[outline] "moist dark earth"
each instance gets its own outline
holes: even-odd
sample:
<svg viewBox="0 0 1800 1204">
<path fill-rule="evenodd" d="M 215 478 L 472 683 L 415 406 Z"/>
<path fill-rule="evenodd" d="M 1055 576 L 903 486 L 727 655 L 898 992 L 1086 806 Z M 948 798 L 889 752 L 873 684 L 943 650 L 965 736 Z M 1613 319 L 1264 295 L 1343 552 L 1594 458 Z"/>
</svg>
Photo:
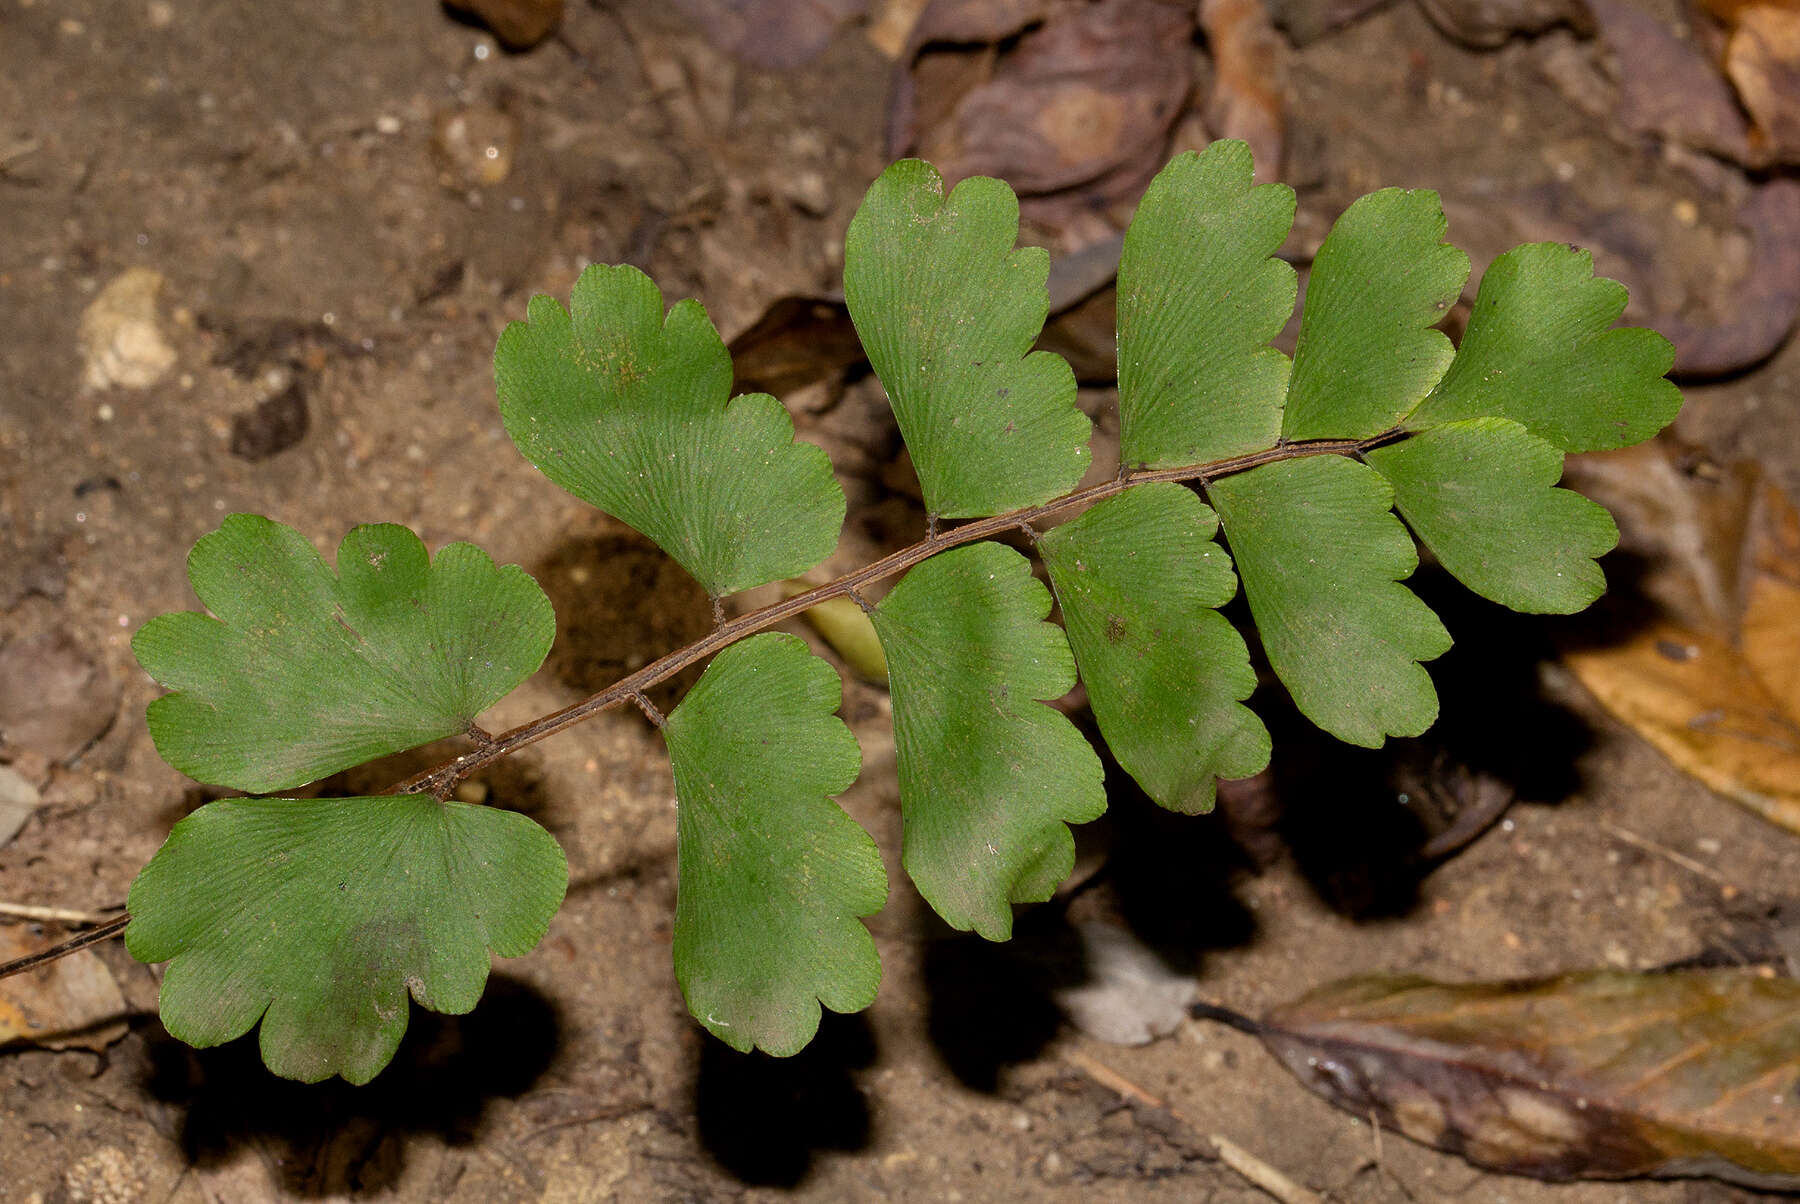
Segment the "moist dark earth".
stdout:
<svg viewBox="0 0 1800 1204">
<path fill-rule="evenodd" d="M 1445 732 L 1377 754 L 1339 750 L 1287 715 L 1274 689 L 1257 699 L 1276 733 L 1276 786 L 1235 816 L 1169 817 L 1120 785 L 1109 821 L 1083 836 L 1082 885 L 1021 917 L 1014 946 L 997 947 L 944 929 L 904 883 L 887 696 L 853 680 L 843 710 L 864 748 L 864 774 L 843 803 L 883 846 L 895 890 L 873 925 L 887 977 L 872 1010 L 827 1018 L 814 1046 L 787 1061 L 732 1053 L 687 1018 L 670 967 L 675 822 L 672 781 L 657 733 L 635 712 L 613 712 L 532 749 L 478 780 L 479 797 L 526 812 L 556 835 L 571 862 L 569 899 L 534 954 L 497 964 L 485 1002 L 467 1018 L 415 1013 L 397 1061 L 368 1088 L 284 1083 L 261 1069 L 252 1038 L 196 1054 L 154 1019 L 158 976 L 111 941 L 95 953 L 122 993 L 127 1031 L 99 1049 L 0 1048 L 0 1201 L 535 1200 L 1269 1200 L 1216 1157 L 1217 1133 L 1331 1201 L 1696 1202 L 1750 1198 L 1711 1181 L 1553 1185 L 1489 1174 L 1341 1113 L 1303 1089 L 1248 1036 L 1194 1019 L 1145 1046 L 1108 1045 L 1062 1021 L 1049 990 L 1083 972 L 1063 955 L 1076 922 L 1131 928 L 1211 1000 L 1252 1015 L 1345 973 L 1386 969 L 1451 979 L 1658 966 L 1697 956 L 1793 894 L 1800 842 L 1686 778 L 1590 700 L 1554 659 L 1552 627 L 1435 591 L 1459 648 L 1437 665 Z M 142 716 L 156 689 L 129 656 L 129 636 L 151 614 L 196 606 L 182 569 L 188 547 L 229 512 L 262 513 L 298 528 L 328 553 L 353 523 L 400 521 L 435 547 L 464 538 L 538 576 L 557 606 L 560 639 L 544 669 L 483 721 L 495 731 L 570 702 L 709 629 L 708 599 L 650 544 L 546 482 L 508 443 L 494 404 L 494 338 L 536 292 L 563 297 L 588 262 L 635 262 L 673 297 L 699 296 L 729 341 L 790 296 L 832 299 L 849 215 L 885 161 L 894 58 L 918 5 L 871 5 L 797 67 L 739 62 L 697 15 L 731 6 L 570 3 L 557 37 L 519 54 L 434 3 L 0 0 L 0 660 L 45 710 L 0 746 L 43 803 L 0 853 L 0 902 L 114 908 L 175 821 L 213 796 L 158 760 Z M 1300 191 L 1302 244 L 1359 193 L 1388 184 L 1436 188 L 1478 271 L 1500 248 L 1535 237 L 1581 242 L 1634 288 L 1634 319 L 1729 320 L 1761 253 L 1733 218 L 1754 177 L 1577 103 L 1582 86 L 1613 86 L 1594 42 L 1565 28 L 1470 50 L 1397 2 L 1292 50 L 1283 177 Z M 827 447 L 852 499 L 838 571 L 919 537 L 925 520 L 878 388 L 856 369 L 790 396 L 800 435 Z M 1675 434 L 1721 464 L 1751 456 L 1791 493 L 1800 488 L 1799 351 L 1695 384 Z M 1431 823 L 1397 799 L 1394 776 L 1447 757 L 1500 766 L 1520 798 L 1502 821 L 1447 862 L 1418 857 Z M 97 365 L 82 317 L 124 277 L 149 324 Z M 375 790 L 451 752 L 436 748 L 344 775 L 331 789 Z M 1204 39 L 1178 45 L 1198 97 L 1214 72 Z M 21 950 L 64 939 L 60 924 L 7 922 Z M 1026 233 L 1065 252 L 1085 227 L 1067 221 Z"/>
</svg>

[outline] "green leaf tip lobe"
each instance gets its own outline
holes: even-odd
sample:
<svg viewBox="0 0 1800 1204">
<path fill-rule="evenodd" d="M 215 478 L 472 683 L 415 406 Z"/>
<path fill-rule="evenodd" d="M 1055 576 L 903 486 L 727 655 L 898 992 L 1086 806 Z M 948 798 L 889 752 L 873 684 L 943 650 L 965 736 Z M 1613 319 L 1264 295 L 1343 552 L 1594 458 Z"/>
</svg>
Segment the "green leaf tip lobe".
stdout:
<svg viewBox="0 0 1800 1204">
<path fill-rule="evenodd" d="M 1569 614 L 1583 609 L 1602 594 L 1606 581 L 1595 559 L 1617 545 L 1618 530 L 1607 510 L 1573 491 L 1554 487 L 1562 474 L 1563 453 L 1517 423 L 1501 418 L 1480 418 L 1445 424 L 1367 454 L 1367 461 L 1395 487 L 1397 509 L 1446 570 L 1474 592 L 1519 612 Z"/>
<path fill-rule="evenodd" d="M 1211 540 L 1219 525 L 1214 514 L 1185 486 L 1166 482 L 1138 485 L 1045 534 L 1039 543 L 1096 720 L 1117 760 L 1160 806 L 1191 815 L 1212 809 L 1218 778 L 1245 778 L 1267 766 L 1271 738 L 1261 721 L 1241 703 L 1256 685 L 1243 638 L 1217 610 L 1236 593 L 1236 580 L 1225 552 Z"/>
<path fill-rule="evenodd" d="M 260 1046 L 265 1063 L 278 1075 L 310 1082 L 338 1074 L 355 1084 L 370 1081 L 391 1059 L 408 1025 L 408 998 L 434 1011 L 457 1014 L 473 1010 L 487 981 L 490 954 L 522 956 L 540 941 L 567 888 L 567 862 L 553 837 L 518 813 L 411 795 L 326 799 L 228 799 L 208 804 L 180 822 L 130 888 L 126 946 L 140 962 L 169 962 L 161 987 L 160 1014 L 171 1035 L 202 1048 L 233 1040 L 261 1022 Z"/>
<path fill-rule="evenodd" d="M 154 617 L 138 631 L 131 646 L 144 670 L 173 692 L 150 703 L 147 721 L 158 750 L 171 765 L 198 780 L 252 792 L 288 789 L 386 754 L 455 734 L 539 667 L 554 640 L 555 618 L 547 596 L 521 568 L 497 565 L 471 544 L 451 544 L 432 559 L 416 534 L 392 523 L 353 527 L 339 547 L 336 573 L 298 531 L 260 516 L 238 514 L 198 541 L 188 559 L 189 582 L 214 617 L 184 611 Z"/>
<path fill-rule="evenodd" d="M 1388 188 L 1360 198 L 1339 217 L 1316 255 L 1309 279 L 1281 434 L 1290 440 L 1367 438 L 1384 432 L 1409 413 L 1443 376 L 1454 355 L 1448 336 L 1435 328 L 1458 298 L 1470 268 L 1466 253 L 1442 241 L 1448 227 L 1436 192 Z"/>
<path fill-rule="evenodd" d="M 1444 377 L 1405 422 L 1410 429 L 1423 429 L 1462 419 L 1489 416 L 1511 419 L 1564 452 L 1612 449 L 1642 442 L 1673 421 L 1682 401 L 1679 389 L 1664 377 L 1673 365 L 1674 347 L 1655 330 L 1614 326 L 1629 300 L 1623 284 L 1594 274 L 1591 253 L 1556 242 L 1521 245 L 1498 256 L 1483 276 L 1459 351 Z"/>
<path fill-rule="evenodd" d="M 1280 434 L 1290 367 L 1285 355 L 1268 345 L 1292 315 L 1297 290 L 1294 268 L 1273 256 L 1293 225 L 1294 191 L 1281 183 L 1253 186 L 1250 150 L 1242 141 L 1217 141 L 1202 153 L 1186 152 L 1173 159 L 1151 183 L 1126 233 L 1118 276 L 1118 351 L 1121 460 L 1128 466 L 1173 467 L 1218 460 L 1271 448 Z"/>
<path fill-rule="evenodd" d="M 1336 455 L 1315 455 L 1266 465 L 1210 483 L 1207 493 L 1222 522 L 1268 659 L 1303 714 L 1342 741 L 1378 748 L 1388 736 L 1417 736 L 1435 721 L 1438 698 L 1422 664 L 1448 651 L 1451 637 L 1433 612 L 1400 582 L 1412 574 L 1418 559 L 1414 542 L 1392 512 L 1393 488 L 1371 468 Z"/>
<path fill-rule="evenodd" d="M 1093 821 L 1105 808 L 1101 765 L 1092 748 L 1065 716 L 1045 703 L 1071 690 L 1076 678 L 1074 659 L 1062 631 L 1047 621 L 1051 594 L 1033 576 L 1024 555 L 986 541 L 946 551 L 914 567 L 875 609 L 872 617 L 888 659 L 903 820 L 903 864 L 922 895 L 949 925 L 997 941 L 1010 937 L 1011 903 L 1047 900 L 1074 865 L 1074 844 L 1067 824 Z"/>
<path fill-rule="evenodd" d="M 676 974 L 692 1014 L 712 1033 L 741 1052 L 756 1047 L 781 1057 L 797 1053 L 813 1038 L 823 1006 L 839 1012 L 859 1011 L 873 1002 L 882 972 L 873 940 L 859 918 L 881 910 L 887 894 L 885 869 L 874 840 L 831 799 L 850 787 L 860 770 L 860 752 L 848 727 L 836 716 L 842 687 L 833 669 L 792 635 L 763 632 L 722 651 L 663 725 L 677 789 L 679 882 L 673 945 Z"/>
<path fill-rule="evenodd" d="M 662 294 L 649 278 L 632 266 L 594 265 L 585 270 L 573 289 L 569 310 L 546 295 L 531 300 L 526 321 L 509 324 L 495 350 L 496 379 L 503 424 L 516 445 L 551 481 L 648 535 L 716 598 L 807 571 L 835 549 L 845 510 L 845 498 L 822 448 L 795 439 L 792 420 L 779 401 L 763 393 L 729 398 L 733 372 L 729 354 L 699 302 L 684 299 L 665 312 Z"/>
<path fill-rule="evenodd" d="M 942 177 L 928 162 L 906 159 L 889 167 L 872 185 L 846 233 L 844 284 L 847 306 L 910 451 L 929 513 L 945 518 L 986 516 L 1047 501 L 1073 488 L 1088 467 L 1090 424 L 1075 404 L 1076 384 L 1068 364 L 1053 353 L 1031 351 L 1048 313 L 1048 254 L 1039 248 L 1013 249 L 1018 235 L 1018 201 L 1006 183 L 986 177 L 965 178 L 945 197 Z"/>
</svg>

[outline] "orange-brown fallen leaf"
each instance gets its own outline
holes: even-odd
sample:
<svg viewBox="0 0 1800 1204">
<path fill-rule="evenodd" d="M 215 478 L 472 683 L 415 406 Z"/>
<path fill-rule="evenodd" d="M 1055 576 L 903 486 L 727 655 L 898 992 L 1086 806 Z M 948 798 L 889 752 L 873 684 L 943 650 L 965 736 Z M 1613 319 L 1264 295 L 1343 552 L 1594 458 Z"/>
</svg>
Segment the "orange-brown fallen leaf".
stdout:
<svg viewBox="0 0 1800 1204">
<path fill-rule="evenodd" d="M 1725 66 L 1743 104 L 1755 121 L 1752 137 L 1773 160 L 1791 162 L 1800 157 L 1800 12 L 1772 5 L 1759 5 L 1743 10 L 1727 44 Z"/>
<path fill-rule="evenodd" d="M 1566 648 L 1563 661 L 1597 700 L 1689 775 L 1790 830 L 1800 831 L 1800 514 L 1777 487 L 1759 480 L 1753 466 L 1743 464 L 1728 472 L 1683 470 L 1680 453 L 1660 444 L 1571 463 L 1571 481 L 1614 511 L 1623 532 L 1622 544 L 1651 567 L 1635 587 L 1652 608 L 1621 638 Z"/>
<path fill-rule="evenodd" d="M 1266 182 L 1281 177 L 1285 137 L 1285 97 L 1290 51 L 1287 43 L 1275 29 L 1261 0 L 1200 0 L 1199 15 L 1216 71 L 1205 114 L 1208 126 L 1217 137 L 1242 139 L 1250 144 L 1259 179 Z"/>
<path fill-rule="evenodd" d="M 82 951 L 39 969 L 0 982 L 0 1047 L 18 1041 L 53 1049 L 82 1048 L 98 1051 L 125 1036 L 127 1005 L 109 969 L 93 952 Z M 0 962 L 35 952 L 47 942 L 29 935 L 24 925 L 0 925 Z"/>
<path fill-rule="evenodd" d="M 1759 163 L 1800 161 L 1800 3 L 1795 0 L 1702 0 L 1702 5 L 1727 28 L 1722 63 L 1741 104 L 1754 123 L 1749 138 L 1753 155 Z"/>
<path fill-rule="evenodd" d="M 1565 661 L 1596 699 L 1683 770 L 1717 792 L 1794 831 L 1800 832 L 1800 737 L 1793 718 L 1762 685 L 1738 650 L 1723 640 L 1662 620 L 1619 645 L 1565 653 Z"/>
<path fill-rule="evenodd" d="M 1739 969 L 1659 973 L 1585 972 L 1537 981 L 1445 985 L 1414 977 L 1362 977 L 1332 983 L 1272 1012 L 1255 1028 L 1262 1040 L 1308 1087 L 1355 1114 L 1494 1170 L 1550 1179 L 1707 1175 L 1762 1188 L 1800 1188 L 1800 982 Z"/>
</svg>

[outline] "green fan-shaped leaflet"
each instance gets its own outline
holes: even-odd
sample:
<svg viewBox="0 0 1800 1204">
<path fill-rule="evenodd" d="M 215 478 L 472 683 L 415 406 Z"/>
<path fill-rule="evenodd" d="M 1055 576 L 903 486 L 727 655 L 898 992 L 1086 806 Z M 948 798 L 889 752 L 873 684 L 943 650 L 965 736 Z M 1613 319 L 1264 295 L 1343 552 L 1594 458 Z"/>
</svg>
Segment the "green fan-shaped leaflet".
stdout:
<svg viewBox="0 0 1800 1204">
<path fill-rule="evenodd" d="M 540 941 L 564 894 L 568 869 L 557 842 L 537 824 L 515 813 L 410 795 L 326 799 L 227 799 L 207 805 L 179 823 L 130 889 L 126 947 L 141 962 L 169 962 L 161 987 L 160 1012 L 169 1033 L 198 1048 L 234 1040 L 261 1021 L 260 1046 L 267 1067 L 282 1076 L 313 1082 L 337 1074 L 356 1084 L 368 1081 L 390 1061 L 408 1025 L 408 998 L 436 1012 L 466 1013 L 479 1001 L 489 971 L 489 955 L 522 956 Z"/>
<path fill-rule="evenodd" d="M 1148 483 L 1107 500 L 1046 534 L 1039 543 L 1097 723 L 1118 761 L 1162 807 L 1192 815 L 1212 809 L 1218 777 L 1243 778 L 1258 772 L 1269 762 L 1270 738 L 1262 722 L 1242 704 L 1257 684 L 1242 636 L 1215 610 L 1234 595 L 1237 583 L 1227 556 L 1213 540 L 1218 518 L 1189 490 L 1174 483 Z"/>
<path fill-rule="evenodd" d="M 1121 458 L 1128 466 L 1172 467 L 1213 461 L 1270 448 L 1279 437 L 1290 364 L 1281 352 L 1267 345 L 1293 314 L 1297 284 L 1293 268 L 1273 256 L 1293 224 L 1294 191 L 1279 183 L 1253 187 L 1249 146 L 1239 141 L 1218 141 L 1201 153 L 1179 154 L 1151 183 L 1126 233 L 1118 276 L 1118 349 Z"/>
<path fill-rule="evenodd" d="M 1421 429 L 1465 418 L 1491 416 L 1511 419 L 1567 453 L 1615 448 L 1642 442 L 1673 420 L 1683 400 L 1676 386 L 1664 378 L 1673 363 L 1674 347 L 1655 330 L 1611 327 L 1627 306 L 1625 286 L 1594 274 L 1591 253 L 1553 242 L 1519 246 L 1497 257 L 1483 276 L 1460 348 L 1443 378 L 1405 422 L 1410 429 Z"/>
<path fill-rule="evenodd" d="M 700 303 L 686 299 L 664 314 L 662 294 L 650 279 L 633 267 L 596 265 L 585 270 L 572 291 L 570 311 L 546 295 L 531 299 L 527 321 L 509 324 L 497 344 L 495 363 L 500 409 L 506 429 L 520 451 L 558 485 L 645 533 L 717 597 L 806 571 L 832 553 L 839 534 L 846 503 L 823 449 L 795 440 L 791 419 L 778 400 L 762 393 L 730 397 L 731 359 Z"/>
<path fill-rule="evenodd" d="M 1445 373 L 1454 353 L 1448 338 L 1434 327 L 1458 298 L 1470 268 L 1466 254 L 1442 242 L 1447 226 L 1436 192 L 1386 189 L 1358 199 L 1338 219 L 1316 255 L 1309 279 L 1287 397 L 1283 435 L 1292 440 L 1370 437 L 1386 430 L 1411 411 Z"/>
<path fill-rule="evenodd" d="M 1062 631 L 1046 621 L 1051 595 L 1032 575 L 1027 558 L 997 543 L 979 543 L 945 552 L 911 569 L 871 615 L 889 663 L 904 833 L 903 864 L 923 896 L 950 926 L 1002 941 L 1012 933 L 1010 903 L 1046 900 L 1073 867 L 1074 845 L 1067 824 L 1091 821 L 1105 810 L 1102 770 L 1095 752 L 1064 715 L 1042 702 L 1065 694 L 1076 682 L 1074 661 Z"/>
<path fill-rule="evenodd" d="M 1598 598 L 1606 586 L 1595 559 L 1617 544 L 1618 531 L 1606 509 L 1570 490 L 1554 488 L 1562 473 L 1563 453 L 1515 422 L 1500 418 L 1479 418 L 1447 424 L 1367 453 L 1367 461 L 1394 486 L 1397 509 L 1446 570 L 1476 593 L 1521 612 L 1575 613 Z"/>
<path fill-rule="evenodd" d="M 554 637 L 555 618 L 549 601 L 531 578 L 516 566 L 497 567 L 482 551 L 468 544 L 449 544 L 432 561 L 423 543 L 407 528 L 386 524 L 353 527 L 339 547 L 336 573 L 301 534 L 265 517 L 239 514 L 196 542 L 187 562 L 191 587 L 216 618 L 189 611 L 156 616 L 135 635 L 132 648 L 145 671 L 174 692 L 150 703 L 147 722 L 159 751 L 172 766 L 201 781 L 254 792 L 288 789 L 365 761 L 459 732 L 541 665 Z"/>
<path fill-rule="evenodd" d="M 1075 406 L 1076 384 L 1067 362 L 1049 352 L 1030 352 L 1048 313 L 1048 254 L 1038 247 L 1015 250 L 1019 203 L 1002 181 L 977 176 L 960 182 L 945 199 L 942 177 L 926 162 L 906 159 L 888 168 L 870 188 L 846 234 L 844 286 L 847 306 L 905 437 L 929 513 L 946 518 L 981 516 L 1038 504 L 1071 490 L 1089 465 L 1089 421 Z"/>
<path fill-rule="evenodd" d="M 765 632 L 722 651 L 663 726 L 677 789 L 679 883 L 673 945 L 676 973 L 691 1011 L 714 1035 L 743 1052 L 757 1046 L 780 1057 L 796 1053 L 813 1038 L 823 1005 L 839 1012 L 858 1011 L 873 1002 L 882 972 L 874 943 L 859 918 L 879 911 L 886 899 L 886 874 L 876 843 L 829 797 L 850 787 L 861 766 L 856 740 L 835 713 L 842 694 L 837 675 L 794 636 Z"/>
<path fill-rule="evenodd" d="M 1392 512 L 1393 490 L 1375 470 L 1338 456 L 1310 456 L 1267 465 L 1211 483 L 1207 493 L 1221 520 L 1270 664 L 1307 718 L 1345 742 L 1377 748 L 1387 735 L 1412 736 L 1422 733 L 1437 717 L 1437 696 L 1421 663 L 1449 649 L 1451 638 L 1433 612 L 1401 583 L 1418 565 L 1414 542 Z"/>
</svg>

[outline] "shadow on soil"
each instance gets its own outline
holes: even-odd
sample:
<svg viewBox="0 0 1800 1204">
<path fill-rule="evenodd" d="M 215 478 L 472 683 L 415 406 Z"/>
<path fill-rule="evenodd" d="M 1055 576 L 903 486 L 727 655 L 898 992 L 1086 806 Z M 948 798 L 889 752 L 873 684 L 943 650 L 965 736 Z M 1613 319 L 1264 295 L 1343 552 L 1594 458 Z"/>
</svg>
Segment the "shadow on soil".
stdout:
<svg viewBox="0 0 1800 1204">
<path fill-rule="evenodd" d="M 1268 821 L 1323 902 L 1354 920 L 1402 917 L 1418 905 L 1423 880 L 1503 817 L 1512 801 L 1557 805 L 1582 789 L 1580 762 L 1595 742 L 1588 722 L 1546 694 L 1539 669 L 1555 657 L 1551 625 L 1568 621 L 1516 614 L 1473 596 L 1441 573 L 1425 569 L 1411 584 L 1458 641 L 1449 652 L 1428 666 L 1441 703 L 1436 723 L 1418 739 L 1394 739 L 1374 750 L 1345 745 L 1312 726 L 1274 691 L 1262 691 L 1254 704 L 1270 725 L 1275 749 L 1267 782 L 1273 798 Z"/>
<path fill-rule="evenodd" d="M 865 1017 L 825 1012 L 815 1041 L 790 1058 L 774 1058 L 760 1053 L 742 1054 L 709 1037 L 700 1046 L 694 1103 L 700 1144 L 709 1156 L 740 1181 L 751 1186 L 794 1187 L 805 1178 L 818 1151 L 857 1151 L 865 1148 L 873 1137 L 869 1103 L 855 1081 L 856 1072 L 870 1065 L 876 1053 L 873 1036 Z"/>
<path fill-rule="evenodd" d="M 989 1092 L 1001 1089 L 1005 1068 L 1036 1058 L 1063 1023 L 1053 992 L 1089 978 L 1074 920 L 1115 922 L 1157 953 L 1175 973 L 1192 974 L 1207 954 L 1247 945 L 1255 938 L 1255 918 L 1233 892 L 1235 880 L 1288 856 L 1327 907 L 1358 921 L 1404 916 L 1419 904 L 1423 880 L 1503 817 L 1513 800 L 1557 804 L 1581 789 L 1580 760 L 1595 740 L 1586 722 L 1545 694 L 1539 667 L 1555 655 L 1548 623 L 1486 603 L 1429 569 L 1411 583 L 1459 641 L 1429 668 L 1441 700 L 1439 721 L 1424 735 L 1371 750 L 1342 744 L 1299 715 L 1278 685 L 1260 690 L 1251 705 L 1270 727 L 1275 749 L 1270 770 L 1247 782 L 1226 784 L 1215 812 L 1198 818 L 1171 814 L 1153 804 L 1117 766 L 1108 762 L 1109 814 L 1078 837 L 1105 850 L 1101 868 L 1050 904 L 1017 911 L 1014 941 L 996 945 L 929 920 L 924 970 L 929 1033 L 947 1067 L 968 1087 Z M 1246 615 L 1236 615 L 1240 630 L 1253 630 Z"/>
<path fill-rule="evenodd" d="M 621 527 L 618 533 L 570 538 L 531 570 L 553 604 L 559 628 L 545 667 L 563 684 L 586 695 L 604 689 L 654 659 L 696 641 L 712 631 L 711 605 L 703 589 L 674 561 L 643 536 Z M 651 700 L 667 714 L 699 676 L 698 665 L 649 690 Z"/>
<path fill-rule="evenodd" d="M 355 1087 L 337 1079 L 306 1085 L 273 1077 L 262 1065 L 254 1033 L 216 1049 L 195 1052 L 152 1025 L 148 1035 L 148 1093 L 182 1110 L 177 1138 L 188 1158 L 199 1167 L 220 1166 L 245 1144 L 260 1148 L 281 1192 L 309 1199 L 381 1192 L 399 1184 L 413 1140 L 425 1136 L 456 1147 L 480 1140 L 489 1101 L 527 1093 L 550 1065 L 561 1044 L 560 1018 L 552 1002 L 518 980 L 495 974 L 480 1005 L 469 1016 L 444 1016 L 414 1008 L 406 1036 L 393 1062 L 367 1086 Z"/>
<path fill-rule="evenodd" d="M 923 971 L 928 1010 L 927 1031 L 945 1065 L 965 1086 L 990 1093 L 1002 1088 L 1005 1069 L 1034 1059 L 1056 1034 L 1063 1020 L 1053 992 L 1087 980 L 1090 974 L 1074 919 L 1099 919 L 1123 925 L 1174 968 L 1189 973 L 1205 954 L 1246 944 L 1255 934 L 1254 916 L 1230 891 L 1235 876 L 1252 865 L 1218 814 L 1194 817 L 1170 814 L 1151 802 L 1124 771 L 1107 761 L 1108 813 L 1102 820 L 1078 832 L 1080 845 L 1104 850 L 1104 864 L 1088 880 L 1074 884 L 1054 903 L 1016 910 L 1014 938 L 997 944 L 971 934 L 953 933 L 929 915 Z"/>
</svg>

